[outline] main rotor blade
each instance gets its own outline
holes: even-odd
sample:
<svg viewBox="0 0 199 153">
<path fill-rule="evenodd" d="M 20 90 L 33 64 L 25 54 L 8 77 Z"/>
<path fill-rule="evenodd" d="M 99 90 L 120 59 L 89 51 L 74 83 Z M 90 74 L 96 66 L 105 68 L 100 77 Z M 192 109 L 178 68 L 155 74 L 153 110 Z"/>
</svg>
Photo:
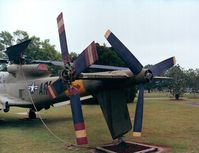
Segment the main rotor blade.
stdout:
<svg viewBox="0 0 199 153">
<path fill-rule="evenodd" d="M 80 95 L 77 93 L 77 89 L 75 87 L 71 87 L 69 90 L 70 99 L 71 103 L 71 107 L 73 119 L 74 127 L 76 135 L 76 141 L 78 145 L 88 144 L 88 142 L 86 132 L 84 121 L 82 110 L 80 99 Z"/>
<path fill-rule="evenodd" d="M 137 59 L 128 49 L 113 33 L 109 30 L 105 33 L 105 37 L 111 45 L 115 50 L 115 51 L 118 55 L 119 56 L 121 57 L 128 66 L 132 72 L 136 75 L 141 71 L 143 67 L 142 65 Z"/>
<path fill-rule="evenodd" d="M 59 35 L 61 49 L 63 61 L 65 66 L 68 64 L 70 64 L 69 54 L 67 45 L 67 41 L 65 31 L 65 29 L 63 17 L 62 11 L 57 18 L 57 23 Z"/>
<path fill-rule="evenodd" d="M 139 86 L 139 91 L 138 100 L 137 104 L 136 109 L 134 120 L 134 125 L 133 136 L 141 136 L 142 126 L 143 117 L 143 113 L 144 97 L 144 86 L 145 85 L 141 84 Z"/>
<path fill-rule="evenodd" d="M 152 72 L 153 74 L 153 76 L 158 76 L 159 75 L 170 68 L 174 65 L 175 65 L 176 62 L 175 57 L 170 57 L 172 58 L 169 58 L 154 65 L 149 68 Z"/>
<path fill-rule="evenodd" d="M 76 77 L 83 71 L 91 65 L 96 61 L 98 60 L 98 56 L 94 40 L 78 57 L 74 62 L 73 65 L 75 71 L 74 73 L 74 77 Z"/>
</svg>

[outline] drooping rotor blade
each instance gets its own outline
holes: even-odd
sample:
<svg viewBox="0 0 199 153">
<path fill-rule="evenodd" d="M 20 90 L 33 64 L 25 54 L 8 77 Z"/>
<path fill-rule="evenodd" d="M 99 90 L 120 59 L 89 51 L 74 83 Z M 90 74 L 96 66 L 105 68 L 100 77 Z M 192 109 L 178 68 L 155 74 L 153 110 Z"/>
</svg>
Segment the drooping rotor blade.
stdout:
<svg viewBox="0 0 199 153">
<path fill-rule="evenodd" d="M 77 93 L 77 89 L 75 87 L 71 87 L 68 92 L 70 97 L 71 107 L 73 119 L 74 126 L 76 137 L 76 141 L 78 145 L 88 144 L 88 142 L 86 132 L 84 121 L 82 110 L 80 99 L 80 95 Z"/>
<path fill-rule="evenodd" d="M 96 61 L 98 60 L 98 56 L 94 40 L 78 57 L 74 62 L 73 65 L 74 71 L 75 71 L 73 75 L 75 76 L 73 77 L 76 77 L 83 71 L 91 65 Z"/>
<path fill-rule="evenodd" d="M 122 60 L 124 60 L 124 61 L 128 66 L 132 72 L 136 75 L 141 71 L 143 67 L 142 65 L 137 59 L 128 49 L 113 33 L 109 30 L 105 33 L 105 37 L 111 45 L 115 50 L 115 51 Z"/>
<path fill-rule="evenodd" d="M 144 86 L 145 85 L 141 84 L 139 86 L 139 92 L 137 104 L 136 109 L 134 120 L 134 123 L 133 136 L 141 136 L 142 127 L 143 113 L 144 97 Z"/>
<path fill-rule="evenodd" d="M 158 76 L 159 75 L 170 68 L 174 65 L 175 65 L 176 62 L 175 57 L 170 57 L 172 58 L 169 58 L 154 65 L 149 68 L 152 72 L 153 74 L 153 76 Z"/>
<path fill-rule="evenodd" d="M 57 18 L 57 21 L 59 36 L 61 49 L 63 61 L 65 66 L 70 63 L 69 54 L 67 45 L 67 41 L 65 31 L 65 29 L 63 17 L 62 11 Z"/>
</svg>

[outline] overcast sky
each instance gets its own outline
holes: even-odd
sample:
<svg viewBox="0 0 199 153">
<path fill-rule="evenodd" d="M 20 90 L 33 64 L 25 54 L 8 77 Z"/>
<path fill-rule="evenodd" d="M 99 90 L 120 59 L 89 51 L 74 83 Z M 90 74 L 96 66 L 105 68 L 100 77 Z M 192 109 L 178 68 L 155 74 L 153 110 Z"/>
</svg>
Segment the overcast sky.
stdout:
<svg viewBox="0 0 199 153">
<path fill-rule="evenodd" d="M 199 68 L 199 1 L 195 0 L 123 0 L 0 0 L 0 31 L 15 32 L 17 29 L 27 31 L 30 36 L 34 35 L 39 37 L 42 39 L 49 39 L 52 44 L 56 45 L 56 49 L 60 51 L 59 40 L 57 30 L 56 18 L 59 13 L 63 11 L 69 50 L 79 53 L 89 44 L 94 40 L 101 44 L 106 43 L 108 46 L 108 43 L 104 37 L 104 34 L 108 28 L 124 43 L 139 60 L 143 65 L 150 64 L 154 64 L 162 60 L 172 56 L 176 56 L 177 63 L 186 69 L 191 68 Z"/>
</svg>

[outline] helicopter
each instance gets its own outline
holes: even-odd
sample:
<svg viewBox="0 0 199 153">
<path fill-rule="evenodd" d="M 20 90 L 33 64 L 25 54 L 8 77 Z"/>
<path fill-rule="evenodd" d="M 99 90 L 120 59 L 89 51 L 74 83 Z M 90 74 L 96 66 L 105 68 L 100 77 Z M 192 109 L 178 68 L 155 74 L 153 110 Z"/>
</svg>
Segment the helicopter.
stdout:
<svg viewBox="0 0 199 153">
<path fill-rule="evenodd" d="M 135 85 L 139 86 L 139 92 L 135 115 L 133 132 L 134 136 L 141 136 L 144 100 L 144 85 L 159 76 L 165 71 L 172 67 L 175 63 L 175 57 L 171 57 L 145 69 L 141 63 L 117 37 L 109 30 L 106 30 L 105 37 L 119 57 L 126 63 L 127 67 L 118 67 L 94 64 L 98 59 L 97 49 L 94 41 L 81 53 L 73 63 L 71 62 L 67 45 L 64 22 L 62 13 L 61 12 L 57 18 L 58 31 L 63 62 L 57 61 L 31 60 L 27 63 L 23 56 L 24 52 L 32 40 L 27 40 L 16 45 L 8 47 L 5 52 L 9 59 L 1 59 L 0 62 L 8 64 L 6 72 L 0 72 L 0 105 L 2 105 L 1 110 L 7 113 L 10 109 L 10 107 L 18 106 L 17 107 L 29 108 L 28 116 L 31 119 L 37 118 L 35 112 L 45 109 L 49 109 L 54 104 L 69 100 L 70 102 L 71 109 L 76 137 L 76 141 L 78 145 L 88 144 L 86 132 L 80 97 L 91 95 L 95 95 L 98 101 L 103 113 L 110 132 L 113 139 L 118 139 L 131 130 L 132 128 L 131 120 L 125 98 L 125 93 L 127 88 Z M 63 68 L 59 76 L 51 76 L 47 66 L 49 64 L 57 66 L 62 66 Z M 83 73 L 87 68 L 92 68 L 105 69 L 108 70 L 104 72 Z"/>
</svg>

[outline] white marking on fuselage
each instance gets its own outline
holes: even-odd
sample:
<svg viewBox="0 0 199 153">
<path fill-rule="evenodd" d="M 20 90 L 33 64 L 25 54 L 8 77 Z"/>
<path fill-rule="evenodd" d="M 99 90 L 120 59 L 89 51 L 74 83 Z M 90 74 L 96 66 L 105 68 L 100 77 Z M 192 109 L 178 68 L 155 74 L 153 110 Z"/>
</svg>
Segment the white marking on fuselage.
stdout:
<svg viewBox="0 0 199 153">
<path fill-rule="evenodd" d="M 34 82 L 32 82 L 32 85 L 28 85 L 28 89 L 32 95 L 38 88 L 38 86 L 34 84 L 36 83 Z"/>
</svg>

